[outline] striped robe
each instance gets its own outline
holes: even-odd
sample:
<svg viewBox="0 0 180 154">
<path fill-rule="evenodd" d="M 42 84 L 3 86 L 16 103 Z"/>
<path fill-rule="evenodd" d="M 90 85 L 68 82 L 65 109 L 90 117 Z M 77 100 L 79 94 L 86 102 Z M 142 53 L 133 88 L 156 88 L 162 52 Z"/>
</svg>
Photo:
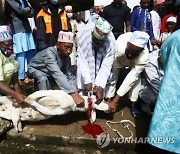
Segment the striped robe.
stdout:
<svg viewBox="0 0 180 154">
<path fill-rule="evenodd" d="M 115 39 L 112 33 L 111 32 L 104 44 L 100 47 L 97 46 L 93 43 L 92 38 L 92 32 L 95 25 L 93 24 L 89 24 L 78 34 L 77 39 L 77 80 L 78 88 L 80 89 L 84 89 L 84 84 L 92 83 L 93 86 L 99 86 L 105 89 L 107 84 L 113 81 L 112 73 L 111 71 L 114 58 L 115 50 Z M 96 59 L 95 56 L 95 52 L 96 54 Z"/>
</svg>

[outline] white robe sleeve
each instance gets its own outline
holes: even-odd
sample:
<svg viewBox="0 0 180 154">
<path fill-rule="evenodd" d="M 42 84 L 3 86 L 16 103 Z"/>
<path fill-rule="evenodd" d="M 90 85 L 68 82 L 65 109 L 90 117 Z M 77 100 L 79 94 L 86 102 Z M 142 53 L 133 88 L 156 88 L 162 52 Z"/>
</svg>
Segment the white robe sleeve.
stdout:
<svg viewBox="0 0 180 154">
<path fill-rule="evenodd" d="M 139 57 L 134 66 L 128 74 L 119 88 L 117 92 L 118 95 L 122 97 L 123 96 L 131 89 L 138 79 L 141 72 L 144 70 L 149 58 L 149 54 L 147 53 L 143 54 L 143 55 Z"/>
</svg>

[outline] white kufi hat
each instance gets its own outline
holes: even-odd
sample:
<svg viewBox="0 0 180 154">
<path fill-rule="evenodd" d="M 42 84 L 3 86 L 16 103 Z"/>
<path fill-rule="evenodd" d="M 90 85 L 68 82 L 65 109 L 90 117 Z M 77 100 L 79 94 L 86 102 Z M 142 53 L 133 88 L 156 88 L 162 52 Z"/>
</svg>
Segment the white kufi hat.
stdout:
<svg viewBox="0 0 180 154">
<path fill-rule="evenodd" d="M 150 37 L 146 32 L 140 31 L 134 31 L 129 41 L 127 42 L 131 42 L 130 43 L 139 47 L 144 48 L 147 44 Z"/>
</svg>

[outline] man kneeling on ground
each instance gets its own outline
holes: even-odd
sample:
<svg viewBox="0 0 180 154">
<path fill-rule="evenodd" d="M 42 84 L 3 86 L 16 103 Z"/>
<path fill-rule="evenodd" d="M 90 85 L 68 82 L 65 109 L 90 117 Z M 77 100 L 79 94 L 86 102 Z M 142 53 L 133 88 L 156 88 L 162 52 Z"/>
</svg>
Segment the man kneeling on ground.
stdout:
<svg viewBox="0 0 180 154">
<path fill-rule="evenodd" d="M 28 68 L 29 74 L 31 74 L 37 81 L 38 86 L 39 90 L 47 90 L 51 89 L 51 85 L 49 79 L 49 78 L 53 78 L 54 82 L 55 81 L 59 88 L 70 94 L 73 98 L 77 106 L 83 106 L 84 100 L 77 92 L 76 81 L 72 75 L 71 70 L 71 63 L 69 55 L 72 53 L 73 43 L 73 38 L 74 36 L 72 32 L 66 32 L 60 31 L 59 33 L 58 40 L 55 46 L 46 48 L 35 55 L 35 56 L 30 62 Z"/>
<path fill-rule="evenodd" d="M 17 76 L 18 66 L 19 66 L 17 62 L 14 59 L 12 47 L 12 38 L 10 29 L 8 26 L 2 25 L 4 26 L 0 26 L 0 97 L 2 96 L 9 95 L 13 97 L 17 102 L 18 103 L 25 103 L 25 100 L 23 100 L 27 97 L 21 93 L 19 83 Z M 1 134 L 10 126 L 10 122 L 4 119 L 1 119 L 0 117 L 0 134 Z M 13 87 L 13 89 L 9 87 L 10 83 L 12 83 Z"/>
</svg>

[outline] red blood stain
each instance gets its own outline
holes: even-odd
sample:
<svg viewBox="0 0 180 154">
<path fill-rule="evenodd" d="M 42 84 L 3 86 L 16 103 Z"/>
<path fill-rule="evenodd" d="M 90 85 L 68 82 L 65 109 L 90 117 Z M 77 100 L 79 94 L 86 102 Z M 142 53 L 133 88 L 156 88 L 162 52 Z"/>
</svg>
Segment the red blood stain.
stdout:
<svg viewBox="0 0 180 154">
<path fill-rule="evenodd" d="M 90 96 L 88 99 L 88 108 L 87 112 L 88 120 L 89 123 L 85 125 L 82 126 L 82 128 L 84 131 L 84 132 L 89 134 L 93 136 L 93 138 L 96 138 L 97 136 L 103 132 L 104 132 L 101 126 L 96 124 L 92 124 L 90 118 L 91 120 L 92 105 L 92 99 Z"/>
<path fill-rule="evenodd" d="M 101 126 L 96 124 L 87 124 L 83 126 L 82 125 L 82 130 L 83 128 L 84 132 L 89 134 L 92 135 L 93 138 L 95 138 L 100 134 L 103 132 L 104 132 Z"/>
</svg>

